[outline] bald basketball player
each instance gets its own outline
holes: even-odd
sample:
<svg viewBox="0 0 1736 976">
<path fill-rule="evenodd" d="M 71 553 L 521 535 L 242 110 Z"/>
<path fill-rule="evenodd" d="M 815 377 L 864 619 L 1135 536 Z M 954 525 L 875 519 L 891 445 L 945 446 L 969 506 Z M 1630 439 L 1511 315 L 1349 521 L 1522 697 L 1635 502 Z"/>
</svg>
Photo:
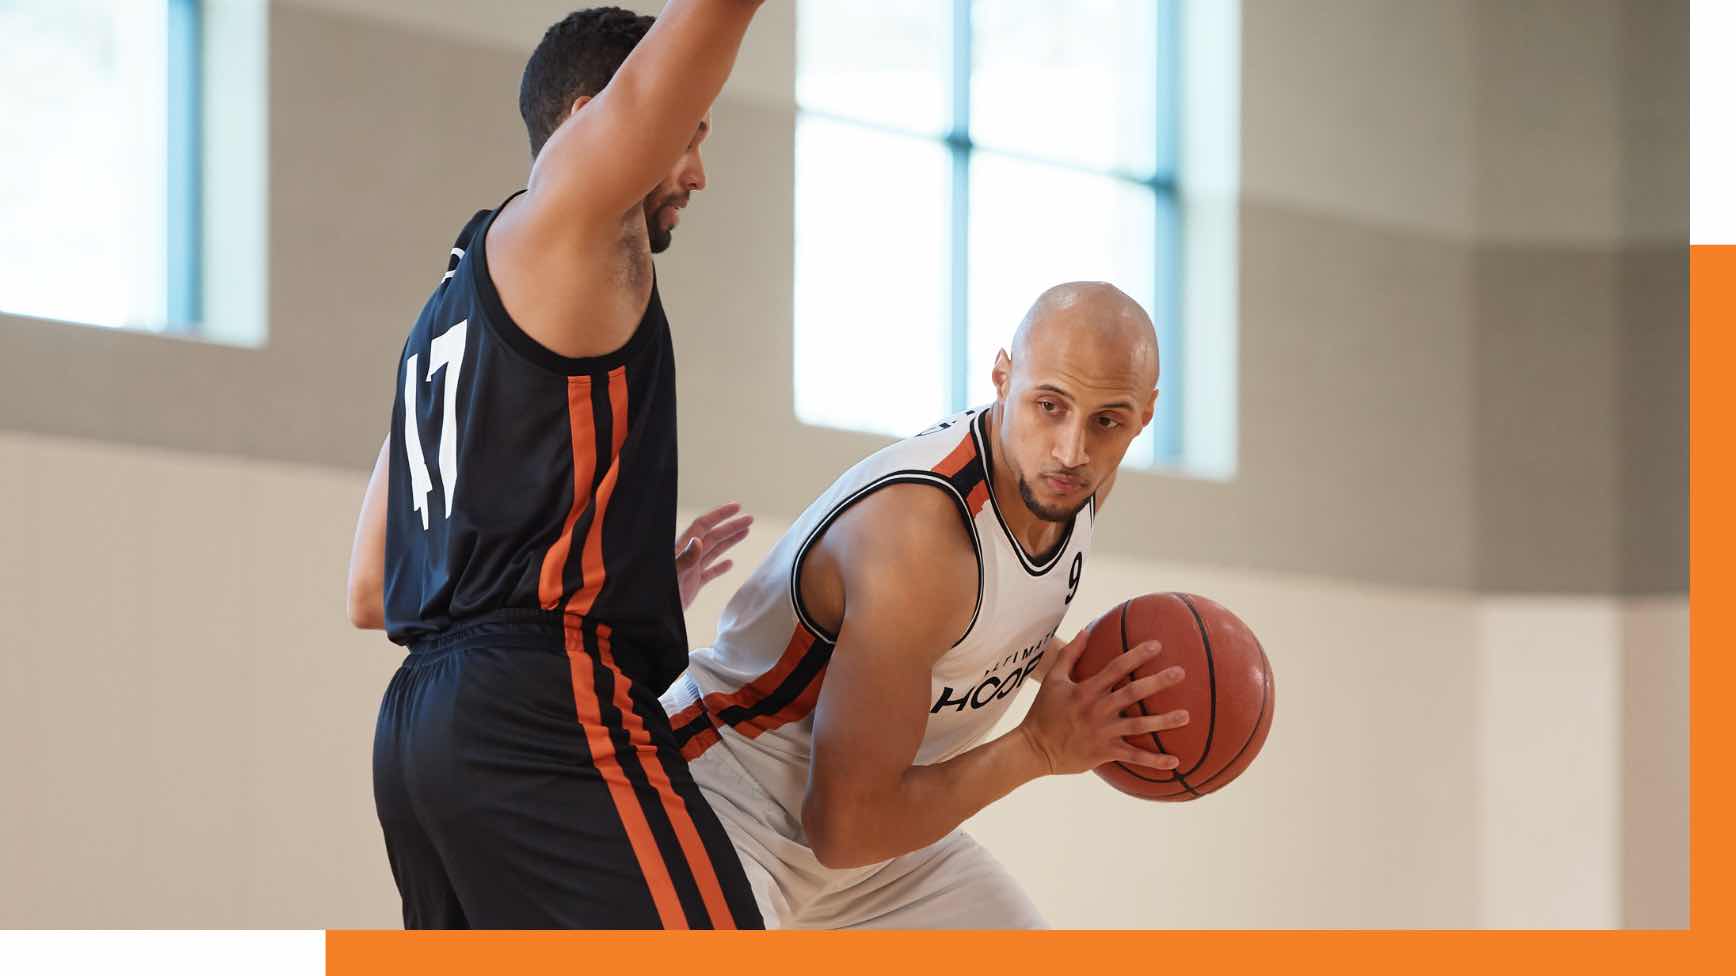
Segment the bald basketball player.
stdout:
<svg viewBox="0 0 1736 976">
<path fill-rule="evenodd" d="M 726 507 L 689 530 L 682 559 L 673 555 L 677 479 L 674 350 L 652 257 L 668 247 L 681 210 L 706 181 L 700 153 L 710 107 L 726 80 L 759 0 L 671 0 L 656 20 L 610 6 L 575 12 L 547 30 L 525 67 L 519 101 L 533 156 L 526 188 L 468 221 L 406 340 L 392 381 L 397 400 L 357 527 L 348 592 L 351 619 L 410 649 L 383 696 L 374 743 L 375 801 L 407 928 L 739 928 L 760 926 L 754 900 L 728 838 L 688 773 L 657 697 L 687 663 L 683 603 L 725 564 L 707 565 L 745 525 Z"/>
<path fill-rule="evenodd" d="M 1188 720 L 1184 712 L 1124 719 L 1121 709 L 1182 679 L 1179 666 L 1115 686 L 1162 652 L 1155 642 L 1140 645 L 1088 681 L 1070 679 L 1083 640 L 1055 650 L 1052 641 L 1081 580 L 1094 526 L 1128 445 L 1153 418 L 1159 362 L 1152 322 L 1133 300 L 1107 283 L 1068 283 L 1042 293 L 994 364 L 995 403 L 949 419 L 856 464 L 811 505 L 727 605 L 714 646 L 693 652 L 688 669 L 663 697 L 685 757 L 738 851 L 766 924 L 779 927 L 1026 928 L 1044 924 L 1035 906 L 994 859 L 957 828 L 977 811 L 1038 776 L 1081 772 L 1110 761 L 1170 770 L 1178 760 L 1133 747 L 1123 737 L 1178 728 Z M 1010 734 L 984 741 L 1020 688 L 1049 671 L 1026 718 Z"/>
</svg>

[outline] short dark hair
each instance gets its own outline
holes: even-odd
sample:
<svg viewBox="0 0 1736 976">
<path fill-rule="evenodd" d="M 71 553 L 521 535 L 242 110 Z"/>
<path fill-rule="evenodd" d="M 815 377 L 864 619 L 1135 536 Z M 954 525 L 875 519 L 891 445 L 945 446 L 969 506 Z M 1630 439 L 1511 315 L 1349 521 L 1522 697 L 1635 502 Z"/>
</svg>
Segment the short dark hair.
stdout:
<svg viewBox="0 0 1736 976">
<path fill-rule="evenodd" d="M 563 121 L 575 99 L 600 93 L 654 22 L 654 18 L 617 7 L 598 7 L 573 12 L 549 28 L 528 60 L 521 81 L 519 108 L 528 132 L 533 158 Z"/>
</svg>

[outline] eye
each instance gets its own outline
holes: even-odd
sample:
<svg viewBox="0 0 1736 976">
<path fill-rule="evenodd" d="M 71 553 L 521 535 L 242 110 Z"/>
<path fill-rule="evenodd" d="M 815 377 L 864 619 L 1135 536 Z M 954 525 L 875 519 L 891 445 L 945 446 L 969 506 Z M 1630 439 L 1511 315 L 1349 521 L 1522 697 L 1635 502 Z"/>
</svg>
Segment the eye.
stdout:
<svg viewBox="0 0 1736 976">
<path fill-rule="evenodd" d="M 1117 428 L 1122 425 L 1118 419 L 1106 415 L 1098 418 L 1100 426 L 1103 430 L 1112 430 Z"/>
<path fill-rule="evenodd" d="M 1058 405 L 1055 401 L 1047 399 L 1040 399 L 1037 404 L 1045 413 L 1052 414 L 1058 409 Z"/>
</svg>

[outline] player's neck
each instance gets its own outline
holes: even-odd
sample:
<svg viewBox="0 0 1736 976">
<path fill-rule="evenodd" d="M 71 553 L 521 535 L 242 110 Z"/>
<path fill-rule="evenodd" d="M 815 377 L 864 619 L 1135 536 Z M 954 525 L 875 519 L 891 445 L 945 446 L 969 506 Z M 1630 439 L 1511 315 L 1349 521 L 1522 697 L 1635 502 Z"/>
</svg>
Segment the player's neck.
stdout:
<svg viewBox="0 0 1736 976">
<path fill-rule="evenodd" d="M 1010 532 L 1027 556 L 1036 557 L 1051 551 L 1066 531 L 1067 524 L 1048 521 L 1039 517 L 1026 505 L 1019 488 L 1018 476 L 1012 466 L 1007 452 L 998 440 L 1001 407 L 998 403 L 989 410 L 984 420 L 984 442 L 990 446 L 989 469 L 990 486 L 1000 516 Z"/>
</svg>

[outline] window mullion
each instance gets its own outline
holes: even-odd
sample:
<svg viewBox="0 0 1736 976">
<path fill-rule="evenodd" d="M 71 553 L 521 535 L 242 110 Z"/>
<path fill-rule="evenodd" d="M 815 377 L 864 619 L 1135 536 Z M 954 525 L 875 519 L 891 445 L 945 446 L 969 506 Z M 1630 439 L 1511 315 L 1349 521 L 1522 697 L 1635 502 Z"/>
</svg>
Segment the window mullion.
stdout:
<svg viewBox="0 0 1736 976">
<path fill-rule="evenodd" d="M 950 213 L 951 297 L 950 319 L 951 379 L 950 400 L 954 411 L 965 409 L 968 392 L 968 271 L 970 136 L 970 84 L 972 49 L 971 0 L 953 0 L 951 94 L 952 112 L 951 127 L 947 138 L 951 167 Z"/>
<path fill-rule="evenodd" d="M 1156 46 L 1157 82 L 1156 170 L 1154 174 L 1155 254 L 1157 266 L 1154 274 L 1153 316 L 1156 322 L 1162 363 L 1161 392 L 1153 440 L 1153 461 L 1162 464 L 1179 463 L 1185 450 L 1184 383 L 1185 328 L 1182 290 L 1184 281 L 1183 212 L 1179 183 L 1179 144 L 1183 106 L 1180 89 L 1182 49 L 1179 34 L 1181 13 L 1178 0 L 1159 0 Z"/>
<path fill-rule="evenodd" d="M 168 276 L 165 330 L 178 333 L 193 333 L 203 316 L 201 294 L 202 266 L 202 49 L 200 0 L 168 0 L 167 166 L 167 211 L 166 268 Z"/>
</svg>

